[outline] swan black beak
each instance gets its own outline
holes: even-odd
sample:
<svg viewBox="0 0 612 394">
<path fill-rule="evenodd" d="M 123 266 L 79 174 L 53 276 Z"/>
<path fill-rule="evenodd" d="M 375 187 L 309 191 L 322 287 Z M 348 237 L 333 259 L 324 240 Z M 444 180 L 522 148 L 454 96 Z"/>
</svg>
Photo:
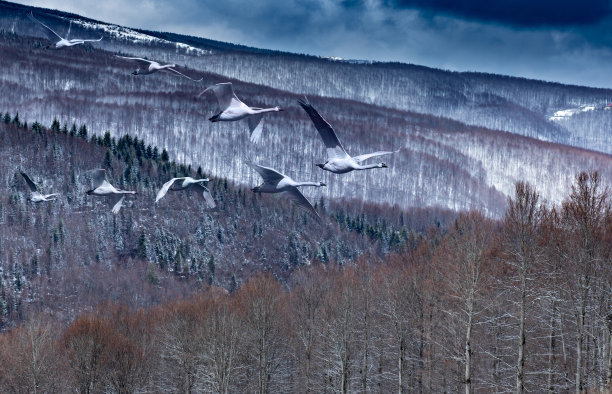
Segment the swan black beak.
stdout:
<svg viewBox="0 0 612 394">
<path fill-rule="evenodd" d="M 325 183 L 321 182 L 320 183 L 321 188 L 322 187 L 327 186 Z"/>
<path fill-rule="evenodd" d="M 388 168 L 388 166 L 384 163 L 382 163 L 381 166 L 381 168 Z"/>
<path fill-rule="evenodd" d="M 130 74 L 134 75 L 138 75 L 138 72 L 136 71 L 134 71 Z"/>
<path fill-rule="evenodd" d="M 325 164 L 317 164 L 315 165 L 323 169 L 324 165 Z"/>
</svg>

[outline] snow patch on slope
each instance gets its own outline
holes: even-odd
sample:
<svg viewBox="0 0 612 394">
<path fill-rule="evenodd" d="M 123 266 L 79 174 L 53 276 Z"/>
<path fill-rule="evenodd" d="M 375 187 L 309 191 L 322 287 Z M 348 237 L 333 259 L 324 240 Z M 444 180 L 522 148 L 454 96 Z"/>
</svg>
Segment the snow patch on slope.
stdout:
<svg viewBox="0 0 612 394">
<path fill-rule="evenodd" d="M 116 25 L 89 22 L 75 19 L 72 22 L 81 26 L 86 29 L 97 30 L 101 30 L 113 37 L 123 40 L 130 41 L 136 43 L 157 43 L 161 44 L 172 45 L 179 49 L 184 50 L 186 53 L 194 55 L 207 55 L 212 53 L 211 51 L 198 48 L 183 43 L 170 41 L 139 32 L 132 29 Z"/>
<path fill-rule="evenodd" d="M 556 111 L 549 119 L 552 121 L 559 120 L 563 120 L 568 118 L 576 114 L 583 112 L 588 112 L 593 111 L 597 108 L 593 105 L 583 105 L 583 106 L 561 110 Z"/>
</svg>

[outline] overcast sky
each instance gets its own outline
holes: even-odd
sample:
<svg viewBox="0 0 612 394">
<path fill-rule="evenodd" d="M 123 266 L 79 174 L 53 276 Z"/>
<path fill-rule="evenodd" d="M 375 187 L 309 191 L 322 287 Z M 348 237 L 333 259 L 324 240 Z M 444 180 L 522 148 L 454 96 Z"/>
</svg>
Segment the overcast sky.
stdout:
<svg viewBox="0 0 612 394">
<path fill-rule="evenodd" d="M 458 71 L 479 71 L 599 87 L 612 88 L 612 0 L 346 0 L 342 1 L 322 0 L 130 0 L 18 0 L 19 3 L 72 12 L 98 20 L 138 28 L 187 34 L 251 46 L 324 56 L 385 61 L 398 61 Z"/>
</svg>

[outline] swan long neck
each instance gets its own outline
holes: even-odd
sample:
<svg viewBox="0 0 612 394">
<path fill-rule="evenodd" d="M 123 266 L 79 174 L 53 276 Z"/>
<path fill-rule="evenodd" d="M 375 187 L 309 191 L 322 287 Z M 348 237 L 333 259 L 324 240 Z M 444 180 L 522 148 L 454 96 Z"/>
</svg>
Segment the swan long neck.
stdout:
<svg viewBox="0 0 612 394">
<path fill-rule="evenodd" d="M 273 107 L 271 108 L 255 109 L 251 108 L 252 114 L 258 114 L 272 112 L 277 112 L 279 111 L 279 107 Z"/>
<path fill-rule="evenodd" d="M 321 182 L 296 182 L 296 187 L 303 186 L 312 186 L 319 187 L 323 186 L 319 183 Z"/>
<path fill-rule="evenodd" d="M 374 163 L 376 164 L 362 165 L 358 165 L 354 168 L 357 170 L 365 170 L 375 168 L 382 168 L 382 163 Z"/>
</svg>

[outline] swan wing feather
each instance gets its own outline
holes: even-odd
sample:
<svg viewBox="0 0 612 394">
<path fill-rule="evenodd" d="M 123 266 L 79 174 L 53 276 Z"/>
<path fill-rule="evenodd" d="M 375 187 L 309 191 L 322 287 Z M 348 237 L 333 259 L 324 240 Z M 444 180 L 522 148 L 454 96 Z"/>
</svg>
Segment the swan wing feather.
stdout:
<svg viewBox="0 0 612 394">
<path fill-rule="evenodd" d="M 302 108 L 306 111 L 322 139 L 327 149 L 327 153 L 330 159 L 342 159 L 350 157 L 345 150 L 332 127 L 307 100 L 298 100 L 298 102 Z"/>
</svg>

